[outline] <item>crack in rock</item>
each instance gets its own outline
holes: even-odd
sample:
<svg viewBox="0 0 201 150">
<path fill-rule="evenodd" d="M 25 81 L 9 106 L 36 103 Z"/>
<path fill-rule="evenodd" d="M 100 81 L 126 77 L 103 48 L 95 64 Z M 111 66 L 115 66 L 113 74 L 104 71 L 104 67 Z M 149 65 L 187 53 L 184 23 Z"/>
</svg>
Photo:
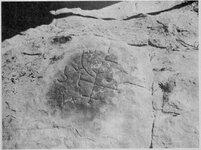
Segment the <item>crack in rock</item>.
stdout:
<svg viewBox="0 0 201 150">
<path fill-rule="evenodd" d="M 194 49 L 192 50 L 199 50 L 199 45 L 195 46 L 189 44 L 180 39 L 176 39 L 177 43 L 178 42 L 185 47 L 190 47 Z"/>
<path fill-rule="evenodd" d="M 171 8 L 156 12 L 151 12 L 147 14 L 152 15 L 158 15 L 158 14 L 166 12 L 171 11 L 175 9 L 179 9 L 188 5 L 192 5 L 191 4 L 195 2 L 193 1 L 184 1 L 186 2 L 182 2 L 181 4 L 176 5 L 172 7 Z"/>
<path fill-rule="evenodd" d="M 154 135 L 155 121 L 156 117 L 155 115 L 152 123 L 151 134 L 151 140 L 149 148 L 154 148 L 153 145 L 153 139 Z"/>
<path fill-rule="evenodd" d="M 61 18 L 71 16 L 76 16 L 90 18 L 94 19 L 111 20 L 123 20 L 125 21 L 130 20 L 134 18 L 137 18 L 146 17 L 148 13 L 148 15 L 157 15 L 161 13 L 184 7 L 193 3 L 194 2 L 189 1 L 185 2 L 180 1 L 176 2 L 173 2 L 167 5 L 164 4 L 164 6 L 162 8 L 155 10 L 151 7 L 146 10 L 143 8 L 144 2 L 138 2 L 130 3 L 130 5 L 128 5 L 128 2 L 122 2 L 118 4 L 118 3 L 110 7 L 113 7 L 115 11 L 114 13 L 110 11 L 108 12 L 109 9 L 107 7 L 99 10 L 93 10 L 89 11 L 83 10 L 79 8 L 71 9 L 65 8 L 54 11 L 55 10 L 50 11 L 51 14 L 55 16 L 55 18 Z M 124 11 L 122 11 L 121 4 L 125 6 Z M 152 5 L 156 5 L 157 7 L 157 4 L 153 2 Z M 114 14 L 118 14 L 118 13 L 122 14 L 119 16 Z"/>
</svg>

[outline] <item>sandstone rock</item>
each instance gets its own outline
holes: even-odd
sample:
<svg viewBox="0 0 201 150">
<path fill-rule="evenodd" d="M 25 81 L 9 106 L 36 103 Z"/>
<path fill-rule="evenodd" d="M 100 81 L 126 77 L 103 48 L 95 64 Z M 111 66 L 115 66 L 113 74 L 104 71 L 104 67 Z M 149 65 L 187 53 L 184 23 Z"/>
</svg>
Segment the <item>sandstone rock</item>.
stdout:
<svg viewBox="0 0 201 150">
<path fill-rule="evenodd" d="M 92 17 L 106 19 L 117 19 L 121 20 L 126 19 L 133 16 L 141 14 L 151 13 L 163 11 L 169 9 L 170 9 L 176 5 L 178 5 L 184 3 L 184 1 L 182 0 L 178 1 L 173 1 L 169 2 L 161 1 L 153 1 L 143 2 L 138 1 L 126 2 L 121 2 L 113 5 L 112 8 L 112 10 L 110 7 L 106 7 L 99 10 L 83 10 L 79 8 L 70 9 L 66 8 L 60 9 L 55 11 L 53 10 L 52 9 L 51 14 L 56 15 L 58 15 L 66 13 L 72 13 L 78 15 L 82 15 L 88 17 Z"/>
<path fill-rule="evenodd" d="M 55 14 L 71 12 L 83 15 L 81 16 L 73 16 L 54 19 L 51 24 L 40 26 L 26 31 L 2 42 L 2 93 L 3 99 L 2 103 L 3 113 L 2 117 L 3 129 L 3 148 L 112 148 L 199 148 L 199 130 L 198 67 L 198 46 L 194 43 L 198 42 L 198 16 L 196 11 L 192 11 L 191 3 L 176 9 L 166 10 L 182 2 L 122 2 L 101 10 L 85 11 L 78 9 L 65 9 L 56 11 Z M 87 15 L 94 16 L 98 18 L 114 18 L 117 20 L 108 20 L 83 17 Z M 124 20 L 128 16 L 141 13 L 148 14 Z M 119 6 L 122 13 L 112 14 Z M 148 13 L 153 12 L 163 11 L 155 15 Z M 132 12 L 131 7 L 135 8 Z"/>
</svg>

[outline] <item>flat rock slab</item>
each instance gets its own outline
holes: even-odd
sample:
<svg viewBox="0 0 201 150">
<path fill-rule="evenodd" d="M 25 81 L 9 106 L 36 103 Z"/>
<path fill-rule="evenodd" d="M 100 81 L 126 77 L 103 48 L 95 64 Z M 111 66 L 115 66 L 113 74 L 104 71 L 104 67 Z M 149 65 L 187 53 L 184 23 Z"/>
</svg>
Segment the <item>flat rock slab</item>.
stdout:
<svg viewBox="0 0 201 150">
<path fill-rule="evenodd" d="M 2 43 L 2 63 L 3 127 L 3 148 L 89 148 L 166 148 L 199 147 L 198 82 L 198 16 L 190 4 L 183 7 L 163 12 L 156 15 L 147 15 L 122 21 L 122 14 L 116 14 L 120 20 L 108 20 L 84 17 L 85 13 L 78 9 L 83 16 L 73 16 L 54 19 L 51 24 L 37 27 L 26 31 L 7 40 Z M 123 9 L 127 8 L 129 2 L 123 2 L 97 11 L 103 11 L 103 17 L 107 19 L 107 10 L 114 11 L 119 5 Z M 165 9 L 161 2 L 152 4 L 160 11 Z M 170 2 L 167 6 L 174 6 L 175 2 Z M 93 10 L 86 12 L 93 14 Z M 143 12 L 139 6 L 139 12 Z M 74 13 L 74 9 L 69 11 Z"/>
<path fill-rule="evenodd" d="M 22 58 L 27 60 L 20 64 L 18 70 L 12 69 L 11 74 L 16 70 L 15 78 L 10 84 L 15 85 L 15 92 L 5 96 L 6 104 L 14 110 L 14 115 L 16 119 L 11 119 L 12 123 L 5 127 L 6 130 L 15 130 L 18 134 L 13 135 L 13 139 L 7 145 L 14 142 L 18 147 L 28 148 L 37 147 L 37 143 L 48 145 L 49 140 L 40 141 L 45 137 L 58 143 L 52 147 L 62 146 L 63 147 L 79 148 L 86 147 L 90 148 L 99 147 L 142 147 L 142 145 L 148 147 L 150 143 L 151 133 L 152 111 L 150 85 L 147 74 L 151 74 L 152 70 L 144 70 L 142 64 L 150 65 L 149 58 L 144 49 L 132 53 L 132 48 L 125 43 L 107 40 L 103 38 L 92 36 L 80 36 L 71 38 L 57 37 L 62 39 L 55 40 L 55 37 L 48 38 L 50 45 L 55 46 L 54 50 L 48 49 L 48 56 L 36 55 L 36 52 L 23 52 L 10 50 L 11 53 L 17 53 L 16 59 Z M 55 136 L 51 135 L 58 131 L 62 130 L 62 134 Z M 9 84 L 5 84 L 4 88 L 12 88 Z M 63 43 L 66 47 L 65 49 L 60 47 Z M 13 96 L 17 102 L 14 105 Z M 23 68 L 27 70 L 22 73 Z M 62 40 L 69 40 L 66 43 Z M 32 134 L 37 132 L 37 136 Z M 73 135 L 69 138 L 69 133 Z M 26 138 L 28 134 L 31 138 Z M 140 137 L 137 141 L 135 137 Z M 67 139 L 72 137 L 72 141 Z M 73 145 L 68 143 L 73 141 Z M 42 135 L 38 134 L 43 131 Z M 28 67 L 30 71 L 28 74 Z"/>
<path fill-rule="evenodd" d="M 98 10 L 83 10 L 79 8 L 67 9 L 69 8 L 64 8 L 57 10 L 53 10 L 52 9 L 51 14 L 56 15 L 66 14 L 71 13 L 75 15 L 81 15 L 87 17 L 92 17 L 102 19 L 113 19 L 122 20 L 127 19 L 131 17 L 136 16 L 140 14 L 154 13 L 167 10 L 172 8 L 185 2 L 182 0 L 178 0 L 180 1 L 134 1 L 122 2 L 115 4 L 114 5 L 110 7 L 106 7 Z"/>
</svg>

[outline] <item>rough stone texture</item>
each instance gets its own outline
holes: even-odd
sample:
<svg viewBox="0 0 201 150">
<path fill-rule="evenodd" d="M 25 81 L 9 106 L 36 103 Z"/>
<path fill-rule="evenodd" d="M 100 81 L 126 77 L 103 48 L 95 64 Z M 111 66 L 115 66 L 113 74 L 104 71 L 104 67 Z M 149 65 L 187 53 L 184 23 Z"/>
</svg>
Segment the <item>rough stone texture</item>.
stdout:
<svg viewBox="0 0 201 150">
<path fill-rule="evenodd" d="M 189 3 L 180 7 L 156 14 L 146 14 L 125 20 L 108 20 L 89 18 L 82 16 L 72 16 L 54 19 L 50 25 L 42 25 L 36 28 L 28 30 L 2 43 L 2 92 L 3 100 L 2 104 L 3 112 L 2 120 L 3 130 L 3 148 L 129 148 L 199 148 L 198 79 L 198 14 L 195 8 L 196 3 Z M 116 5 L 106 8 L 112 11 L 116 9 Z M 154 3 L 161 10 L 165 9 L 160 5 Z M 122 8 L 129 4 L 122 2 Z M 120 8 L 121 3 L 117 3 Z"/>
<path fill-rule="evenodd" d="M 184 0 L 178 0 L 176 1 L 132 1 L 126 1 L 119 3 L 113 5 L 111 10 L 111 7 L 106 7 L 99 10 L 90 10 L 90 11 L 79 9 L 81 8 L 75 8 L 71 9 L 65 8 L 53 11 L 51 11 L 51 14 L 56 15 L 58 15 L 66 13 L 72 13 L 76 15 L 82 15 L 82 16 L 98 18 L 105 19 L 116 19 L 120 20 L 127 19 L 136 15 L 140 14 L 144 14 L 149 13 L 158 12 L 170 9 L 175 6 L 180 4 L 184 3 Z"/>
</svg>

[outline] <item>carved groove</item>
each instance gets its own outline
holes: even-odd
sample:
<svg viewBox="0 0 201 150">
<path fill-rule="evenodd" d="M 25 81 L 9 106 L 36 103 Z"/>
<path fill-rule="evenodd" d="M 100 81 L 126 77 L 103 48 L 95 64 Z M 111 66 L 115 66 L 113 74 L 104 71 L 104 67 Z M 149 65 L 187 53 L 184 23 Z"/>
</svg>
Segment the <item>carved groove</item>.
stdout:
<svg viewBox="0 0 201 150">
<path fill-rule="evenodd" d="M 115 55 L 107 55 L 100 51 L 88 51 L 81 54 L 77 54 L 71 58 L 70 62 L 66 65 L 63 74 L 58 78 L 54 82 L 52 86 L 47 94 L 49 98 L 49 102 L 53 108 L 58 108 L 62 110 L 69 109 L 96 109 L 98 112 L 100 105 L 107 103 L 111 98 L 115 96 L 115 92 L 117 92 L 118 88 L 118 84 L 113 77 L 113 73 L 112 69 L 121 68 Z"/>
</svg>

